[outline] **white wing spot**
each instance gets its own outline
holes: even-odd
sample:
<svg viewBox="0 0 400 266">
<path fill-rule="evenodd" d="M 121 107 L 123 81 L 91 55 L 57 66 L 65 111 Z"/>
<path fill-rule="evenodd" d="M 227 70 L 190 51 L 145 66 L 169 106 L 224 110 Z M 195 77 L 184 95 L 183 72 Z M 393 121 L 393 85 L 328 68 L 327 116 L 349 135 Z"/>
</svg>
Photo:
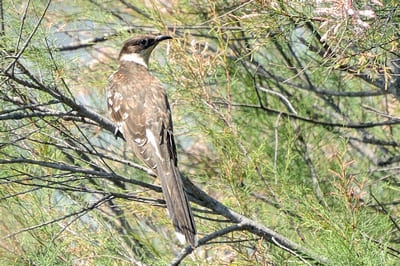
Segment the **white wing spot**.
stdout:
<svg viewBox="0 0 400 266">
<path fill-rule="evenodd" d="M 159 146 L 154 135 L 152 131 L 148 129 L 146 129 L 146 136 L 148 140 L 155 150 L 156 154 L 161 161 L 163 161 L 163 159 L 160 153 Z"/>
<path fill-rule="evenodd" d="M 147 142 L 147 140 L 145 139 L 138 138 L 134 139 L 134 142 L 140 147 L 144 146 Z M 143 154 L 145 150 L 143 150 L 139 153 Z"/>
<path fill-rule="evenodd" d="M 113 104 L 113 102 L 110 96 L 108 99 L 108 103 L 111 107 Z"/>
<path fill-rule="evenodd" d="M 123 122 L 117 122 L 116 125 L 117 126 L 117 130 L 123 134 L 123 126 L 125 122 L 121 121 Z"/>
<path fill-rule="evenodd" d="M 123 95 L 121 93 L 117 92 L 115 92 L 114 95 L 114 99 L 119 100 L 123 100 Z"/>
<path fill-rule="evenodd" d="M 114 108 L 114 112 L 118 112 L 120 110 L 121 106 L 119 105 L 115 107 Z"/>
<path fill-rule="evenodd" d="M 129 116 L 129 114 L 125 112 L 122 117 L 123 120 L 126 120 Z"/>
</svg>

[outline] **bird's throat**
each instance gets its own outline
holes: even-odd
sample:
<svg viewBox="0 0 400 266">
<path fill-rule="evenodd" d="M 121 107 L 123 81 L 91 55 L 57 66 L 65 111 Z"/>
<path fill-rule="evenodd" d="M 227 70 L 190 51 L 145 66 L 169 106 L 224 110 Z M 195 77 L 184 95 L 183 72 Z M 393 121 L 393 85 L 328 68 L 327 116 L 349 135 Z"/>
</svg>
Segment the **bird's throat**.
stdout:
<svg viewBox="0 0 400 266">
<path fill-rule="evenodd" d="M 135 53 L 132 53 L 128 54 L 123 54 L 120 58 L 119 60 L 122 62 L 131 62 L 139 64 L 145 66 L 147 69 L 148 67 L 148 57 L 146 58 L 141 54 Z"/>
</svg>

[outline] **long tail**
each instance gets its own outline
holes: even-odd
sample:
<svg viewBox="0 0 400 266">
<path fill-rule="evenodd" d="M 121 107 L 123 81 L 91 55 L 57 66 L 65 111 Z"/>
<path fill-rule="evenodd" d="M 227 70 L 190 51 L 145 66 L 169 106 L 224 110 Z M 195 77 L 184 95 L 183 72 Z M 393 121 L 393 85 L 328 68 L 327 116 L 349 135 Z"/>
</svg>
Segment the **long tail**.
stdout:
<svg viewBox="0 0 400 266">
<path fill-rule="evenodd" d="M 178 169 L 172 160 L 161 162 L 157 162 L 157 166 L 159 177 L 160 178 L 163 192 L 166 202 L 170 217 L 171 218 L 176 232 L 180 240 L 179 234 L 184 235 L 187 242 L 193 247 L 197 246 L 197 236 L 195 224 L 191 208 L 188 201 L 184 188 L 182 179 Z"/>
</svg>

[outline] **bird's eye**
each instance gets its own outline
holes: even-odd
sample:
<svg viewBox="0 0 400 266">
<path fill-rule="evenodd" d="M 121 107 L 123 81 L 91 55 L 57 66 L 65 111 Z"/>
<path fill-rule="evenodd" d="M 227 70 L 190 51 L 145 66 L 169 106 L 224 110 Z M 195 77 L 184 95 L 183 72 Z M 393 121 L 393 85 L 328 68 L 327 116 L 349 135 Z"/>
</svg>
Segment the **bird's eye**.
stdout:
<svg viewBox="0 0 400 266">
<path fill-rule="evenodd" d="M 147 39 L 144 39 L 140 41 L 140 45 L 142 46 L 146 46 L 147 44 Z"/>
</svg>

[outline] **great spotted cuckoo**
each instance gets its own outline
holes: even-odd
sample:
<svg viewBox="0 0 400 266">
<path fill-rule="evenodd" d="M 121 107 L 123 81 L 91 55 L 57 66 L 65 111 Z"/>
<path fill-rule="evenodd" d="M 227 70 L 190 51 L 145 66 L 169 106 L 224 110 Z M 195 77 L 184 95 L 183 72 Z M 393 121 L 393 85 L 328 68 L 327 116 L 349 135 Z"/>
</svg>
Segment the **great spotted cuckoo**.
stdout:
<svg viewBox="0 0 400 266">
<path fill-rule="evenodd" d="M 176 147 L 174 140 L 172 119 L 166 91 L 159 80 L 148 71 L 148 63 L 151 52 L 162 40 L 173 39 L 166 35 L 155 36 L 151 35 L 132 37 L 125 42 L 119 54 L 119 69 L 110 76 L 107 88 L 107 103 L 111 117 L 116 123 L 118 129 L 116 133 L 121 134 L 130 145 L 138 158 L 142 160 L 160 179 L 163 193 L 169 214 L 178 237 L 181 242 L 186 239 L 193 247 L 197 245 L 196 229 L 192 211 L 187 198 L 177 163 Z"/>
</svg>

